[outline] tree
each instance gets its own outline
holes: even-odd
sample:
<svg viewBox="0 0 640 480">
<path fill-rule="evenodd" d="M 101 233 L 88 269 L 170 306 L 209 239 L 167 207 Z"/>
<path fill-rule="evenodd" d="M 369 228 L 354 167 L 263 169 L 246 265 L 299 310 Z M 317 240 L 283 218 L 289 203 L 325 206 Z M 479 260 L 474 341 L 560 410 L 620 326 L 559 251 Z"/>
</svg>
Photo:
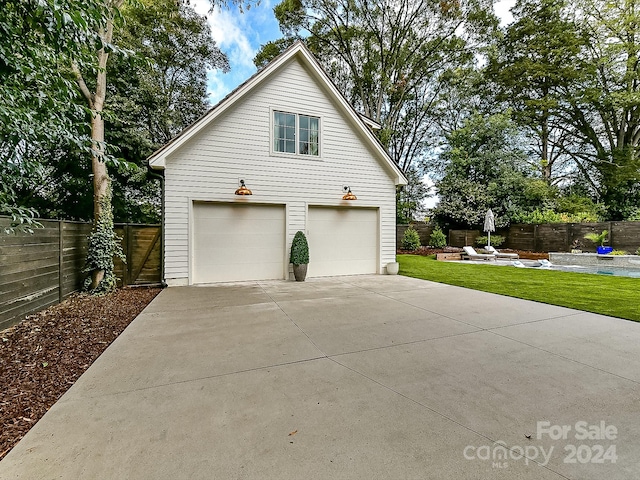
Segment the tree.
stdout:
<svg viewBox="0 0 640 480">
<path fill-rule="evenodd" d="M 539 156 L 535 163 L 545 180 L 551 184 L 557 177 L 561 177 L 567 165 L 559 165 L 567 156 L 567 134 L 557 120 L 568 90 L 583 80 L 586 66 L 580 56 L 587 42 L 568 13 L 567 0 L 519 0 L 511 11 L 516 21 L 507 27 L 485 71 L 490 80 L 498 85 L 497 99 L 510 105 L 519 125 L 531 129 L 538 141 L 534 146 Z"/>
<path fill-rule="evenodd" d="M 423 205 L 423 200 L 429 196 L 430 189 L 423 181 L 423 176 L 416 168 L 412 168 L 405 173 L 408 180 L 408 184 L 402 188 L 397 190 L 396 197 L 396 207 L 397 223 L 404 224 L 424 218 L 425 209 Z"/>
<path fill-rule="evenodd" d="M 96 27 L 104 20 L 106 11 L 102 0 L 8 0 L 0 10 L 0 125 L 0 212 L 12 215 L 16 226 L 24 225 L 28 229 L 36 212 L 19 204 L 17 200 L 18 190 L 29 178 L 45 175 L 43 169 L 34 154 L 41 146 L 68 143 L 88 152 L 89 144 L 86 132 L 78 125 L 84 115 L 84 109 L 75 102 L 75 86 L 69 70 L 70 59 L 74 58 L 78 66 L 83 67 L 89 62 L 84 46 L 96 42 Z"/>
<path fill-rule="evenodd" d="M 113 256 L 119 253 L 119 244 L 113 229 L 112 197 L 111 182 L 107 171 L 105 135 L 103 112 L 107 91 L 107 63 L 112 50 L 114 23 L 125 0 L 105 0 L 106 14 L 96 31 L 99 41 L 93 63 L 83 70 L 73 58 L 70 66 L 76 78 L 78 87 L 84 98 L 90 111 L 91 139 L 91 159 L 93 194 L 93 229 L 89 239 L 86 270 L 91 273 L 91 280 L 88 288 L 92 291 L 109 291 L 115 287 Z M 91 89 L 84 77 L 91 80 Z"/>
<path fill-rule="evenodd" d="M 587 63 L 592 66 L 585 81 L 571 94 L 565 116 L 567 128 L 574 137 L 579 148 L 575 155 L 583 164 L 583 170 L 593 169 L 596 173 L 595 183 L 600 197 L 607 206 L 609 218 L 614 220 L 626 218 L 640 202 L 640 160 L 637 153 L 640 143 L 640 68 L 638 60 L 640 49 L 640 14 L 636 0 L 624 0 L 617 2 L 601 0 L 576 0 L 580 28 L 589 39 L 587 47 L 584 51 Z"/>
<path fill-rule="evenodd" d="M 439 157 L 439 176 L 434 183 L 440 202 L 431 212 L 438 224 L 456 228 L 482 227 L 486 211 L 491 208 L 496 216 L 496 227 L 503 227 L 523 211 L 541 206 L 548 196 L 548 188 L 544 182 L 531 176 L 531 170 L 528 168 L 526 154 L 517 128 L 510 119 L 510 112 L 485 117 L 480 115 L 472 115 L 465 123 L 463 127 L 447 136 L 447 145 Z"/>
</svg>

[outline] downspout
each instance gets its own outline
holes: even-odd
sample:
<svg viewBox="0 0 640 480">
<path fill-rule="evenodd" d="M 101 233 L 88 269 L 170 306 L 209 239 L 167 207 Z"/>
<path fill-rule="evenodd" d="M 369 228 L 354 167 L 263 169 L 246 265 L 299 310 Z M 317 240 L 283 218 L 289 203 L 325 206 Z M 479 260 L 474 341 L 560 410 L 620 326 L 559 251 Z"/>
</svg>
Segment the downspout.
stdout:
<svg viewBox="0 0 640 480">
<path fill-rule="evenodd" d="M 160 238 L 161 248 L 161 256 L 160 260 L 161 270 L 161 284 L 162 288 L 166 288 L 168 286 L 165 280 L 165 182 L 164 175 L 157 173 L 147 164 L 149 176 L 153 177 L 159 180 L 161 188 L 161 234 Z"/>
</svg>

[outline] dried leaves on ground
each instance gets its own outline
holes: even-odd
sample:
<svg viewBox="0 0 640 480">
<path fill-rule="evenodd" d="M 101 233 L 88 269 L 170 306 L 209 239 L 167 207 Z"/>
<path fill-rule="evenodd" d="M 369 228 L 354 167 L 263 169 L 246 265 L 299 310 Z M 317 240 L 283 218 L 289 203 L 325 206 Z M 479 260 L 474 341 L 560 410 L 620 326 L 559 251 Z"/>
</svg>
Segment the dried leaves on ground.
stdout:
<svg viewBox="0 0 640 480">
<path fill-rule="evenodd" d="M 107 296 L 95 297 L 85 294 L 74 294 L 62 303 L 30 316 L 20 323 L 0 332 L 0 460 L 4 457 L 8 452 L 68 389 L 161 290 L 157 288 L 122 288 Z"/>
</svg>

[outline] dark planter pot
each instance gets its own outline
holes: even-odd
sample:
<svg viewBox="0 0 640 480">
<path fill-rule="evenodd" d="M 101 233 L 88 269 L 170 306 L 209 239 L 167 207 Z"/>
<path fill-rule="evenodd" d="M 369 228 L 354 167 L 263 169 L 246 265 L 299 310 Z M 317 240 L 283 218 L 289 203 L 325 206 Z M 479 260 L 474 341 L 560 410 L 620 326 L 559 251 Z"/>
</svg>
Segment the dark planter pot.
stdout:
<svg viewBox="0 0 640 480">
<path fill-rule="evenodd" d="M 602 255 L 606 254 L 610 254 L 613 250 L 613 247 L 609 246 L 598 246 L 597 249 L 597 253 Z"/>
<path fill-rule="evenodd" d="M 307 272 L 307 264 L 303 264 L 299 265 L 294 264 L 293 266 L 293 270 L 295 278 L 296 281 L 301 282 L 305 281 L 306 276 Z"/>
</svg>

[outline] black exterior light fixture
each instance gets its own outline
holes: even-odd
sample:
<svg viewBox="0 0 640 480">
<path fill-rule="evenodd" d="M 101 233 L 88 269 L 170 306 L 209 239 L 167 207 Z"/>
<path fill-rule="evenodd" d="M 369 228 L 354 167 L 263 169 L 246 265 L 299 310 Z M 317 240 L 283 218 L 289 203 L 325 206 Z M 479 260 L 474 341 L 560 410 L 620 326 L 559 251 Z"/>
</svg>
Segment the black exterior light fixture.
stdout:
<svg viewBox="0 0 640 480">
<path fill-rule="evenodd" d="M 343 189 L 346 193 L 342 198 L 344 200 L 349 200 L 349 201 L 353 200 L 357 200 L 357 197 L 352 192 L 350 187 L 348 186 L 344 186 Z"/>
<path fill-rule="evenodd" d="M 240 196 L 248 195 L 252 195 L 252 191 L 246 187 L 244 178 L 243 180 L 242 178 L 240 181 L 240 187 L 235 191 L 235 195 L 242 195 Z"/>
</svg>

